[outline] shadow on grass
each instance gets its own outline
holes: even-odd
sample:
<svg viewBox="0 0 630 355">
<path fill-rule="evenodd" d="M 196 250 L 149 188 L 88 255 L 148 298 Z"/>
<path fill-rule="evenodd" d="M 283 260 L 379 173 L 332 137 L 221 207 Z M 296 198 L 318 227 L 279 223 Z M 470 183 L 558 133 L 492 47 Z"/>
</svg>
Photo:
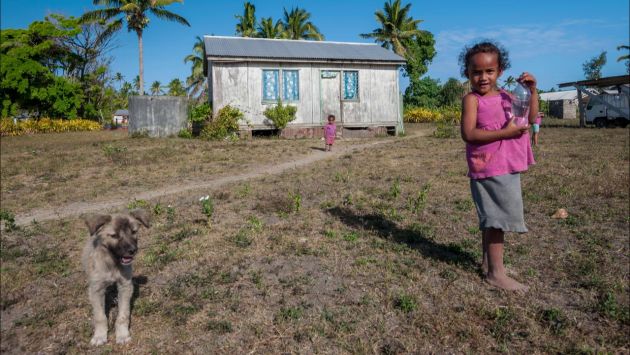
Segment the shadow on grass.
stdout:
<svg viewBox="0 0 630 355">
<path fill-rule="evenodd" d="M 118 292 L 116 284 L 111 284 L 106 288 L 105 297 L 105 313 L 109 319 L 110 317 L 110 313 L 113 308 L 118 306 Z M 142 274 L 138 276 L 132 277 L 133 289 L 132 296 L 130 302 L 130 310 L 133 311 L 134 305 L 136 300 L 140 294 L 140 285 L 145 286 L 148 282 L 148 278 Z"/>
<path fill-rule="evenodd" d="M 359 215 L 349 209 L 345 208 L 336 207 L 326 210 L 349 227 L 375 231 L 379 237 L 388 240 L 407 245 L 411 249 L 416 250 L 426 257 L 457 266 L 466 271 L 480 273 L 479 265 L 472 254 L 465 250 L 458 244 L 450 244 L 446 245 L 435 242 L 432 237 L 430 229 L 419 228 L 409 229 L 400 228 L 393 222 L 379 214 L 373 214 Z"/>
<path fill-rule="evenodd" d="M 321 147 L 315 147 L 311 146 L 310 148 L 313 150 L 324 151 L 326 151 L 325 148 Z"/>
</svg>

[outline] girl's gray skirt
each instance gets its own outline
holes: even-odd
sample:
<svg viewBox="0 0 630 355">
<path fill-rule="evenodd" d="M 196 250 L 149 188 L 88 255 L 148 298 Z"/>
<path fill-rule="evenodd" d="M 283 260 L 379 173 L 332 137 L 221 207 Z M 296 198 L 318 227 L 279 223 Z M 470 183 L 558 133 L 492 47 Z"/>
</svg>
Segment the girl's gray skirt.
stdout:
<svg viewBox="0 0 630 355">
<path fill-rule="evenodd" d="M 521 188 L 520 173 L 513 173 L 481 179 L 471 179 L 470 183 L 473 201 L 475 202 L 477 212 L 479 220 L 479 228 L 483 230 L 491 228 L 507 231 L 523 233 L 528 231 L 525 225 L 523 207 Z"/>
</svg>

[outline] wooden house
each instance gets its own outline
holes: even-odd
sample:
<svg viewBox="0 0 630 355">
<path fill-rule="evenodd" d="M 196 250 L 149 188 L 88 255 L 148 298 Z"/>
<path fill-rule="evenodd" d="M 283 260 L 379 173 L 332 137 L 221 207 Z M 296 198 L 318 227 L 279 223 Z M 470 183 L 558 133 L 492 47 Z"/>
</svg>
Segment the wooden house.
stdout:
<svg viewBox="0 0 630 355">
<path fill-rule="evenodd" d="M 399 85 L 399 68 L 406 62 L 403 58 L 375 44 L 296 40 L 262 39 L 235 37 L 205 36 L 209 96 L 215 115 L 223 106 L 230 105 L 243 111 L 250 125 L 240 127 L 245 131 L 275 129 L 263 113 L 267 108 L 277 104 L 278 100 L 297 107 L 296 118 L 282 133 L 287 136 L 319 136 L 329 114 L 335 115 L 339 131 L 348 136 L 390 133 L 394 134 L 402 129 L 402 102 Z"/>
</svg>

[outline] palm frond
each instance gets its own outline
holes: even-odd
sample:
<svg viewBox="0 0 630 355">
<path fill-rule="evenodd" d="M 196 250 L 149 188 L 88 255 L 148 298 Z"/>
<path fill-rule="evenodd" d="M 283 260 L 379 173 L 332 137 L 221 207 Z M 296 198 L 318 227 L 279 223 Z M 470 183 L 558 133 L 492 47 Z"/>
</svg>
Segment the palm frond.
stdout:
<svg viewBox="0 0 630 355">
<path fill-rule="evenodd" d="M 121 29 L 123 25 L 123 21 L 122 19 L 118 19 L 108 24 L 105 29 L 98 38 L 97 43 L 101 43 L 112 37 L 115 33 Z"/>
<path fill-rule="evenodd" d="M 176 22 L 190 27 L 190 23 L 183 17 L 167 10 L 159 8 L 152 8 L 148 10 L 157 17 L 161 19 L 163 19 Z"/>
<path fill-rule="evenodd" d="M 103 20 L 108 20 L 114 17 L 123 13 L 122 11 L 117 8 L 109 8 L 107 9 L 99 9 L 87 12 L 82 15 L 79 19 L 79 23 L 85 23 Z"/>
</svg>

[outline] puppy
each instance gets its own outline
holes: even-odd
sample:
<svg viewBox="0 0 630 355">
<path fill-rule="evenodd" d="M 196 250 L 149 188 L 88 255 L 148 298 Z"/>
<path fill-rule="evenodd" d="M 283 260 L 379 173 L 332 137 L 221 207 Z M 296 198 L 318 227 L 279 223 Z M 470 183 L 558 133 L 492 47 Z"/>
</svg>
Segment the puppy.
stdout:
<svg viewBox="0 0 630 355">
<path fill-rule="evenodd" d="M 93 309 L 93 316 L 94 334 L 90 342 L 94 346 L 102 345 L 107 342 L 108 325 L 105 310 L 105 298 L 106 288 L 113 283 L 117 283 L 118 299 L 118 314 L 115 325 L 116 333 L 116 343 L 123 344 L 131 340 L 129 331 L 130 301 L 133 293 L 132 274 L 132 263 L 138 249 L 137 244 L 137 232 L 141 226 L 149 228 L 149 216 L 147 212 L 141 209 L 135 209 L 128 214 L 114 215 L 95 215 L 85 218 L 85 222 L 91 235 L 83 250 L 82 263 L 88 279 L 89 287 L 89 299 Z"/>
</svg>

